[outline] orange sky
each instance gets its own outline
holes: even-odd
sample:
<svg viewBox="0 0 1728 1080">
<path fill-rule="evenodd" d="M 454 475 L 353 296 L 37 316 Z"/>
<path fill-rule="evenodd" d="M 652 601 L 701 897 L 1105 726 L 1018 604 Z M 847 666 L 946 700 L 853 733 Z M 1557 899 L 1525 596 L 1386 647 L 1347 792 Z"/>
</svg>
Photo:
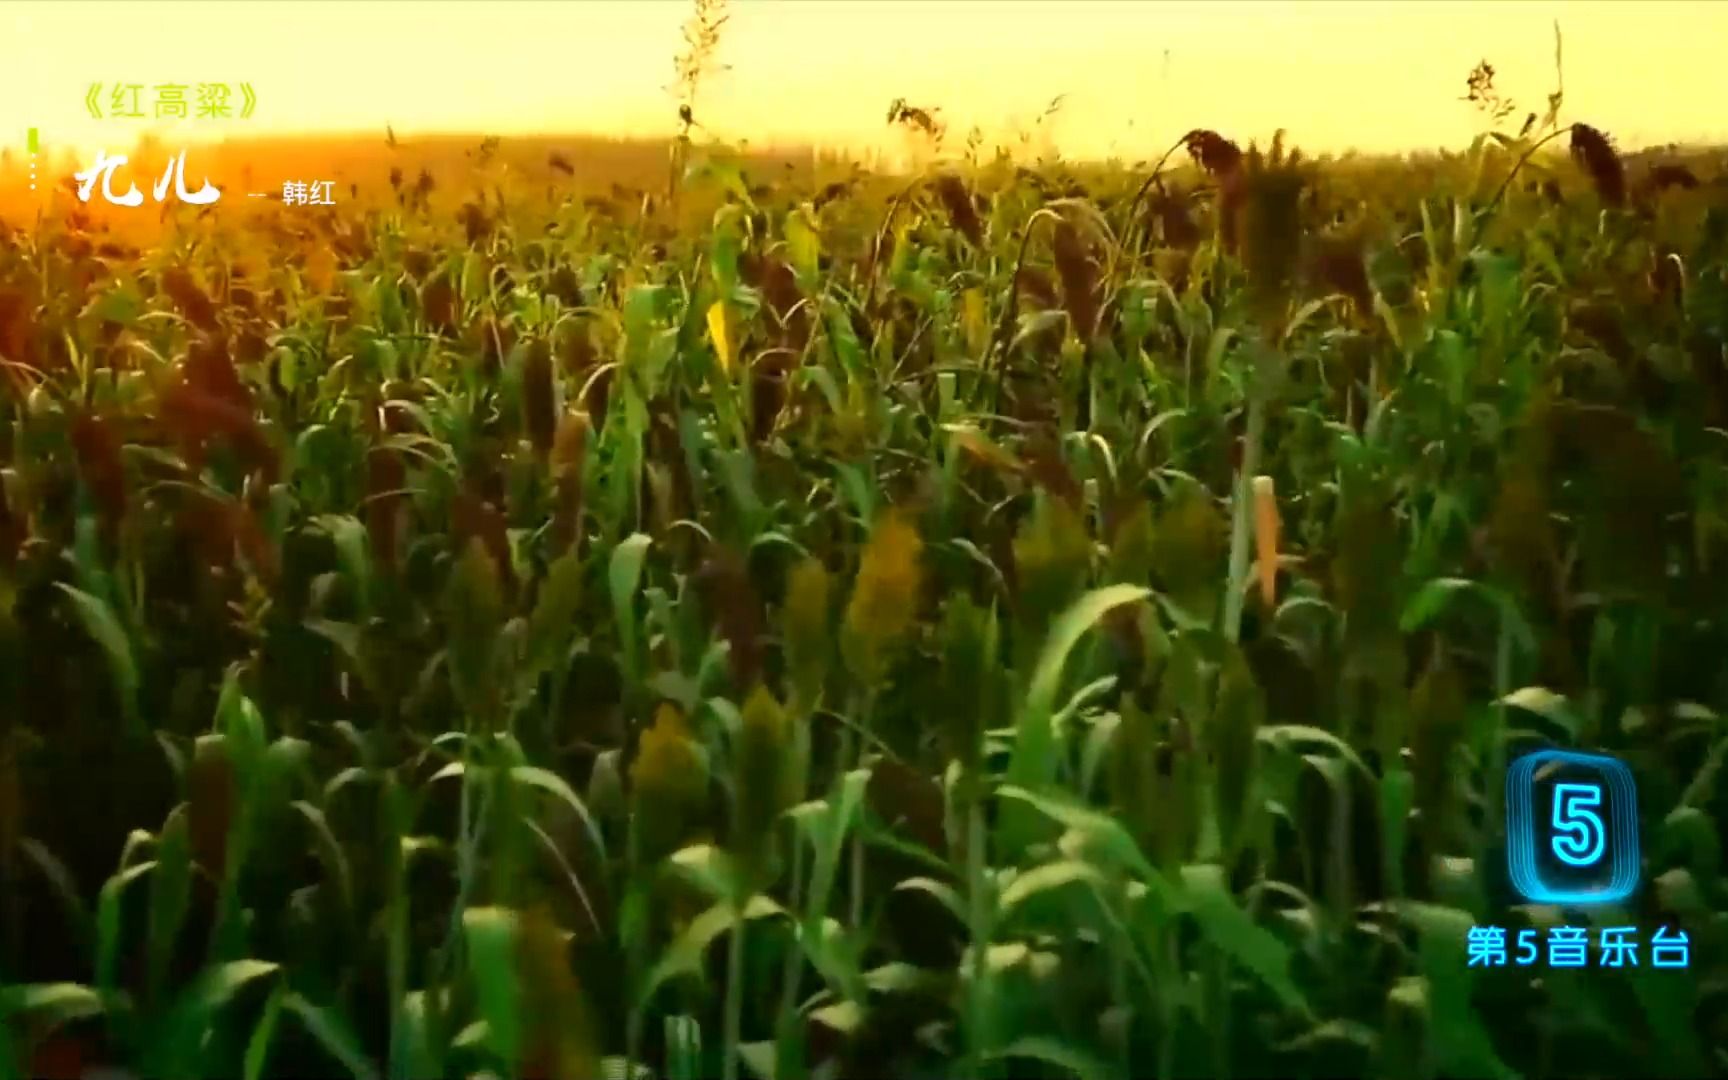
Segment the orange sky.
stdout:
<svg viewBox="0 0 1728 1080">
<path fill-rule="evenodd" d="M 1068 96 L 1045 134 L 1067 155 L 1147 158 L 1189 127 L 1210 126 L 1243 140 L 1283 127 L 1310 151 L 1463 145 L 1475 131 L 1475 117 L 1459 99 L 1468 69 L 1485 56 L 1499 68 L 1501 87 L 1524 107 L 1538 107 L 1553 81 L 1553 20 L 1565 34 L 1566 118 L 1588 120 L 1630 146 L 1675 140 L 1728 140 L 1728 3 L 1583 0 L 1538 3 L 1290 2 L 1137 3 L 1132 0 L 733 0 L 719 58 L 731 66 L 705 88 L 698 117 L 727 139 L 806 141 L 891 152 L 903 144 L 883 123 L 892 97 L 940 106 L 959 142 L 974 124 L 992 141 L 1012 141 L 1061 93 Z M 0 35 L 10 54 L 0 69 L 0 145 L 21 152 L 27 126 L 39 127 L 46 148 L 89 150 L 128 143 L 145 129 L 140 121 L 90 119 L 83 100 L 91 82 L 156 83 L 251 82 L 259 103 L 251 120 L 182 122 L 162 132 L 171 143 L 226 134 L 343 131 L 519 133 L 551 130 L 664 135 L 674 114 L 666 88 L 689 4 L 680 0 L 375 3 L 13 3 L 0 4 Z"/>
</svg>

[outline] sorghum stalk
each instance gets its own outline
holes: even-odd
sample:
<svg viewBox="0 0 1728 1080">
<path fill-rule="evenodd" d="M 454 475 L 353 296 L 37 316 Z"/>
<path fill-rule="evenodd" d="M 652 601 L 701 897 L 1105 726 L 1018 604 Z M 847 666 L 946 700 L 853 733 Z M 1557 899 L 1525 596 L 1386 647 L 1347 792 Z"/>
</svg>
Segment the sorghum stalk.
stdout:
<svg viewBox="0 0 1728 1080">
<path fill-rule="evenodd" d="M 1264 425 L 1264 396 L 1259 390 L 1250 391 L 1242 461 L 1238 472 L 1233 503 L 1233 517 L 1223 632 L 1227 640 L 1234 643 L 1238 640 L 1247 579 L 1252 497 L 1252 479 L 1258 472 Z"/>
</svg>

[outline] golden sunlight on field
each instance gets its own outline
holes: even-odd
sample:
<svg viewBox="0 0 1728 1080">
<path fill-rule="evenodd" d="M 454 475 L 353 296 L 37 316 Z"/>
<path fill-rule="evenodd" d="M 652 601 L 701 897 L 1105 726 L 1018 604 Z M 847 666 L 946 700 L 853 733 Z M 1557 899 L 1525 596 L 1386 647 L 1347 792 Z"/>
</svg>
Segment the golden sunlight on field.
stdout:
<svg viewBox="0 0 1728 1080">
<path fill-rule="evenodd" d="M 1465 73 L 1484 56 L 1498 67 L 1503 89 L 1523 107 L 1537 108 L 1554 83 L 1553 23 L 1564 31 L 1566 103 L 1633 145 L 1722 137 L 1728 85 L 1720 70 L 1720 43 L 1728 39 L 1728 5 L 1697 3 L 1280 3 L 890 2 L 736 2 L 717 55 L 730 69 L 704 84 L 696 118 L 718 136 L 733 141 L 814 143 L 893 155 L 900 147 L 882 121 L 890 99 L 940 107 L 957 143 L 976 125 L 987 141 L 1039 140 L 1072 156 L 1142 158 L 1196 123 L 1263 138 L 1281 126 L 1312 150 L 1385 151 L 1465 143 L 1474 132 L 1473 117 L 1459 102 Z M 83 100 L 91 82 L 249 81 L 259 97 L 255 116 L 222 124 L 183 122 L 162 132 L 177 142 L 213 136 L 355 132 L 514 134 L 554 131 L 661 137 L 673 132 L 676 117 L 667 92 L 687 3 L 597 0 L 585 3 L 348 3 L 340 9 L 264 3 L 106 4 L 12 3 L 0 10 L 0 38 L 10 43 L 0 74 L 0 146 L 21 148 L 26 126 L 40 127 L 45 146 L 90 150 L 138 135 L 140 122 L 89 118 Z M 1060 109 L 1038 122 L 1060 94 Z"/>
<path fill-rule="evenodd" d="M 0 4 L 0 569 L 0 1077 L 962 1078 L 1727 1076 L 1728 1053 L 1728 311 L 1728 151 L 1718 57 L 1728 6 L 863 3 L 725 3 Z M 229 87 L 257 114 L 155 124 Z M 148 113 L 95 119 L 131 83 Z"/>
</svg>

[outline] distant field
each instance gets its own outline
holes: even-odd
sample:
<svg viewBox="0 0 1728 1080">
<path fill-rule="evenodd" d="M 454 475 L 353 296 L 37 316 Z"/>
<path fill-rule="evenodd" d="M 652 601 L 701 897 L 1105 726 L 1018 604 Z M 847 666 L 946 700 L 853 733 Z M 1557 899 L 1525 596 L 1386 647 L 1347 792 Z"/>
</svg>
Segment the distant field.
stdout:
<svg viewBox="0 0 1728 1080">
<path fill-rule="evenodd" d="M 202 144 L 149 141 L 133 147 L 111 146 L 110 153 L 128 153 L 127 172 L 146 195 L 146 205 L 137 209 L 106 207 L 99 194 L 83 209 L 95 219 L 129 231 L 153 230 L 162 217 L 148 195 L 174 154 L 187 150 L 188 187 L 195 189 L 205 175 L 224 193 L 220 205 L 224 215 L 259 208 L 244 195 L 252 190 L 280 196 L 283 181 L 332 180 L 337 199 L 367 208 L 393 201 L 392 172 L 411 187 L 423 171 L 434 179 L 436 205 L 462 200 L 483 184 L 501 186 L 517 197 L 616 195 L 624 192 L 665 194 L 670 177 L 668 141 L 605 139 L 588 136 L 504 137 L 487 160 L 480 160 L 485 136 L 452 135 L 404 139 L 391 146 L 382 131 L 375 135 L 245 139 Z M 836 155 L 793 149 L 775 151 L 746 150 L 739 156 L 763 178 L 812 188 L 849 172 L 850 164 Z M 44 204 L 30 198 L 20 155 L 10 154 L 0 165 L 0 221 L 22 222 Z M 43 176 L 59 176 L 52 199 L 45 207 L 67 209 L 76 199 L 67 199 L 70 173 L 94 163 L 48 148 Z"/>
</svg>

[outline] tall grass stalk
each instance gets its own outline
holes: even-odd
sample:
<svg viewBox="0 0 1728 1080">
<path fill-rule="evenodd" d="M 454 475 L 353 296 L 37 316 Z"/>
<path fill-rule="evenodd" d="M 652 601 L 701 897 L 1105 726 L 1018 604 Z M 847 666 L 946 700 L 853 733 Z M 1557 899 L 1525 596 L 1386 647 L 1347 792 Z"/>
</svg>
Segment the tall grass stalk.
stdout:
<svg viewBox="0 0 1728 1080">
<path fill-rule="evenodd" d="M 872 685 L 858 697 L 857 720 L 858 731 L 854 733 L 848 725 L 843 739 L 841 760 L 848 762 L 848 772 L 862 768 L 872 730 L 871 725 L 877 694 L 876 688 Z M 849 896 L 848 913 L 849 925 L 855 928 L 862 928 L 864 909 L 865 840 L 861 821 L 851 841 L 849 857 Z"/>
<path fill-rule="evenodd" d="M 986 831 L 982 792 L 973 789 L 966 795 L 966 874 L 971 966 L 968 999 L 968 1025 L 970 1052 L 967 1057 L 969 1077 L 983 1077 L 988 1056 L 993 1051 L 990 1012 L 992 1007 L 988 955 L 989 945 L 992 934 L 990 908 L 991 904 L 986 877 Z"/>
<path fill-rule="evenodd" d="M 1253 496 L 1251 488 L 1253 479 L 1259 472 L 1265 413 L 1264 394 L 1257 388 L 1250 388 L 1242 458 L 1235 481 L 1223 628 L 1226 639 L 1234 643 L 1238 640 L 1242 615 L 1247 593 L 1248 560 Z"/>
<path fill-rule="evenodd" d="M 1119 1029 L 1114 1040 L 1117 1067 L 1123 1077 L 1131 1075 L 1131 1023 L 1133 1014 L 1128 959 L 1135 949 L 1135 943 L 1123 932 L 1120 947 L 1109 950 L 1107 957 L 1108 973 L 1112 1007 L 1121 1011 Z M 1113 905 L 1121 903 L 1126 907 L 1126 883 L 1123 878 L 1111 882 L 1110 897 L 1100 896 L 1100 902 L 1112 923 L 1117 923 L 1116 917 L 1108 914 Z M 1117 925 L 1118 932 L 1125 929 Z"/>
<path fill-rule="evenodd" d="M 724 1006 L 723 1050 L 722 1073 L 724 1080 L 737 1080 L 743 1003 L 744 945 L 747 920 L 748 897 L 740 897 L 736 902 L 735 921 L 729 936 L 727 963 L 727 985 Z"/>
<path fill-rule="evenodd" d="M 1512 614 L 1508 606 L 1515 601 L 1507 596 L 1500 605 L 1496 641 L 1494 675 L 1495 682 L 1494 723 L 1494 736 L 1491 743 L 1488 779 L 1488 823 L 1504 821 L 1505 786 L 1501 779 L 1506 775 L 1506 738 L 1509 731 L 1506 699 L 1512 692 L 1512 655 L 1513 637 L 1511 629 Z M 1484 855 L 1493 835 L 1493 829 L 1483 829 L 1480 834 L 1483 838 L 1483 851 L 1478 855 Z"/>
<path fill-rule="evenodd" d="M 782 969 L 780 1002 L 776 1012 L 777 1076 L 788 1076 L 790 1063 L 785 1060 L 797 1021 L 797 994 L 803 962 L 797 936 L 804 918 L 805 864 L 803 845 L 795 827 L 789 827 L 791 856 L 790 877 L 788 892 L 789 911 L 793 914 L 795 939 L 787 950 Z"/>
<path fill-rule="evenodd" d="M 1177 994 L 1177 980 L 1181 978 L 1180 956 L 1174 927 L 1165 927 L 1162 933 L 1164 956 L 1160 984 L 1157 990 L 1160 1019 L 1160 1035 L 1157 1074 L 1159 1080 L 1170 1080 L 1175 1074 L 1178 1025 L 1182 1007 Z"/>
<path fill-rule="evenodd" d="M 462 771 L 460 775 L 456 845 L 457 871 L 457 891 L 450 915 L 450 923 L 445 946 L 434 965 L 434 985 L 438 984 L 445 973 L 459 969 L 461 965 L 463 935 L 463 915 L 471 895 L 476 871 L 477 851 L 481 820 L 485 813 L 487 800 L 483 792 L 476 806 L 470 790 L 474 780 L 474 762 L 471 751 L 472 738 L 463 738 L 462 743 Z"/>
</svg>

